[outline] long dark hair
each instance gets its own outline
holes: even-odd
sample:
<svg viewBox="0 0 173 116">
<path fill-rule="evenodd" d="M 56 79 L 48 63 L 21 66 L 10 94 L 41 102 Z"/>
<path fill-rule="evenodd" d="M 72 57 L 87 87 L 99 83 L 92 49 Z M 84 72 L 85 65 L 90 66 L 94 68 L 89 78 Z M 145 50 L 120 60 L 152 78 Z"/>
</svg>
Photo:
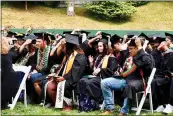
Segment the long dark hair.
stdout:
<svg viewBox="0 0 173 116">
<path fill-rule="evenodd" d="M 108 55 L 110 53 L 110 50 L 107 44 L 104 43 L 104 42 L 101 42 L 103 44 L 103 52 L 101 54 L 102 56 Z M 97 48 L 97 54 L 100 54 L 98 48 Z M 97 46 L 98 47 L 98 46 Z"/>
</svg>

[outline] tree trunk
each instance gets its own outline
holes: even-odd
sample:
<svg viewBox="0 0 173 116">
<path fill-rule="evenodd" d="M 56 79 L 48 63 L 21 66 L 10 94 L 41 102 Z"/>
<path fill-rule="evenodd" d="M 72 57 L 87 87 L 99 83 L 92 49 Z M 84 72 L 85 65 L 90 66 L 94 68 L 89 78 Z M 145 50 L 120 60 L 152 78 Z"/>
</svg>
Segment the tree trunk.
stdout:
<svg viewBox="0 0 173 116">
<path fill-rule="evenodd" d="M 67 14 L 69 16 L 74 16 L 75 15 L 74 8 L 74 2 L 72 1 L 68 1 Z"/>
<path fill-rule="evenodd" d="M 27 1 L 25 1 L 25 10 L 28 10 L 27 5 Z"/>
</svg>

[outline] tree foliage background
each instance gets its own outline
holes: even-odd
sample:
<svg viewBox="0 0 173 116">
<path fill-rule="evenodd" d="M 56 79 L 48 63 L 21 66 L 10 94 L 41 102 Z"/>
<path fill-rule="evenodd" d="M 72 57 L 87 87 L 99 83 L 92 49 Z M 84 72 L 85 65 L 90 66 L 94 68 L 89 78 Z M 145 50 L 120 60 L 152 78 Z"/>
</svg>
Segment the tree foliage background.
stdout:
<svg viewBox="0 0 173 116">
<path fill-rule="evenodd" d="M 132 1 L 125 2 L 115 1 L 100 1 L 98 2 L 94 2 L 85 4 L 85 7 L 98 18 L 104 19 L 107 20 L 115 20 L 124 19 L 128 19 L 136 12 L 136 8 L 134 8 L 148 3 L 149 2 L 144 1 L 136 1 L 138 2 Z"/>
</svg>

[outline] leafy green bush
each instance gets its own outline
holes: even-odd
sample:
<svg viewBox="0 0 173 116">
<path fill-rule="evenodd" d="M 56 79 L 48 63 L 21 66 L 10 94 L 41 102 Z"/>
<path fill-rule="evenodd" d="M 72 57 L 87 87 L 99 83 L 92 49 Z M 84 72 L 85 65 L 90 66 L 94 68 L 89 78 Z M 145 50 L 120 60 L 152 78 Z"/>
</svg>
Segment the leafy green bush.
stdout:
<svg viewBox="0 0 173 116">
<path fill-rule="evenodd" d="M 95 14 L 97 18 L 100 18 L 108 20 L 121 19 L 126 19 L 130 18 L 130 16 L 136 12 L 136 11 L 135 7 L 129 4 L 130 3 L 123 2 L 113 1 L 115 2 L 109 1 L 100 1 L 98 2 L 94 2 L 85 4 L 85 6 L 90 12 Z"/>
<path fill-rule="evenodd" d="M 148 1 L 128 1 L 127 3 L 131 4 L 131 5 L 136 7 L 140 6 L 145 5 L 150 2 Z"/>
</svg>

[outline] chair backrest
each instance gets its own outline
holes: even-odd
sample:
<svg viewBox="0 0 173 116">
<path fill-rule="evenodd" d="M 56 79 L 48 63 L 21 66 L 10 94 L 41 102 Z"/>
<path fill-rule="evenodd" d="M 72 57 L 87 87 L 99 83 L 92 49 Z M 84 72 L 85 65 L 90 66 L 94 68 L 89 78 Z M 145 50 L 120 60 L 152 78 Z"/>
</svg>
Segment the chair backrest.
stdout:
<svg viewBox="0 0 173 116">
<path fill-rule="evenodd" d="M 147 87 L 149 85 L 150 85 L 154 77 L 156 70 L 156 68 L 153 68 L 151 73 L 148 79 Z"/>
<path fill-rule="evenodd" d="M 14 71 L 20 71 L 26 73 L 28 73 L 29 70 L 30 72 L 31 66 L 17 66 L 13 64 L 13 67 Z"/>
</svg>

